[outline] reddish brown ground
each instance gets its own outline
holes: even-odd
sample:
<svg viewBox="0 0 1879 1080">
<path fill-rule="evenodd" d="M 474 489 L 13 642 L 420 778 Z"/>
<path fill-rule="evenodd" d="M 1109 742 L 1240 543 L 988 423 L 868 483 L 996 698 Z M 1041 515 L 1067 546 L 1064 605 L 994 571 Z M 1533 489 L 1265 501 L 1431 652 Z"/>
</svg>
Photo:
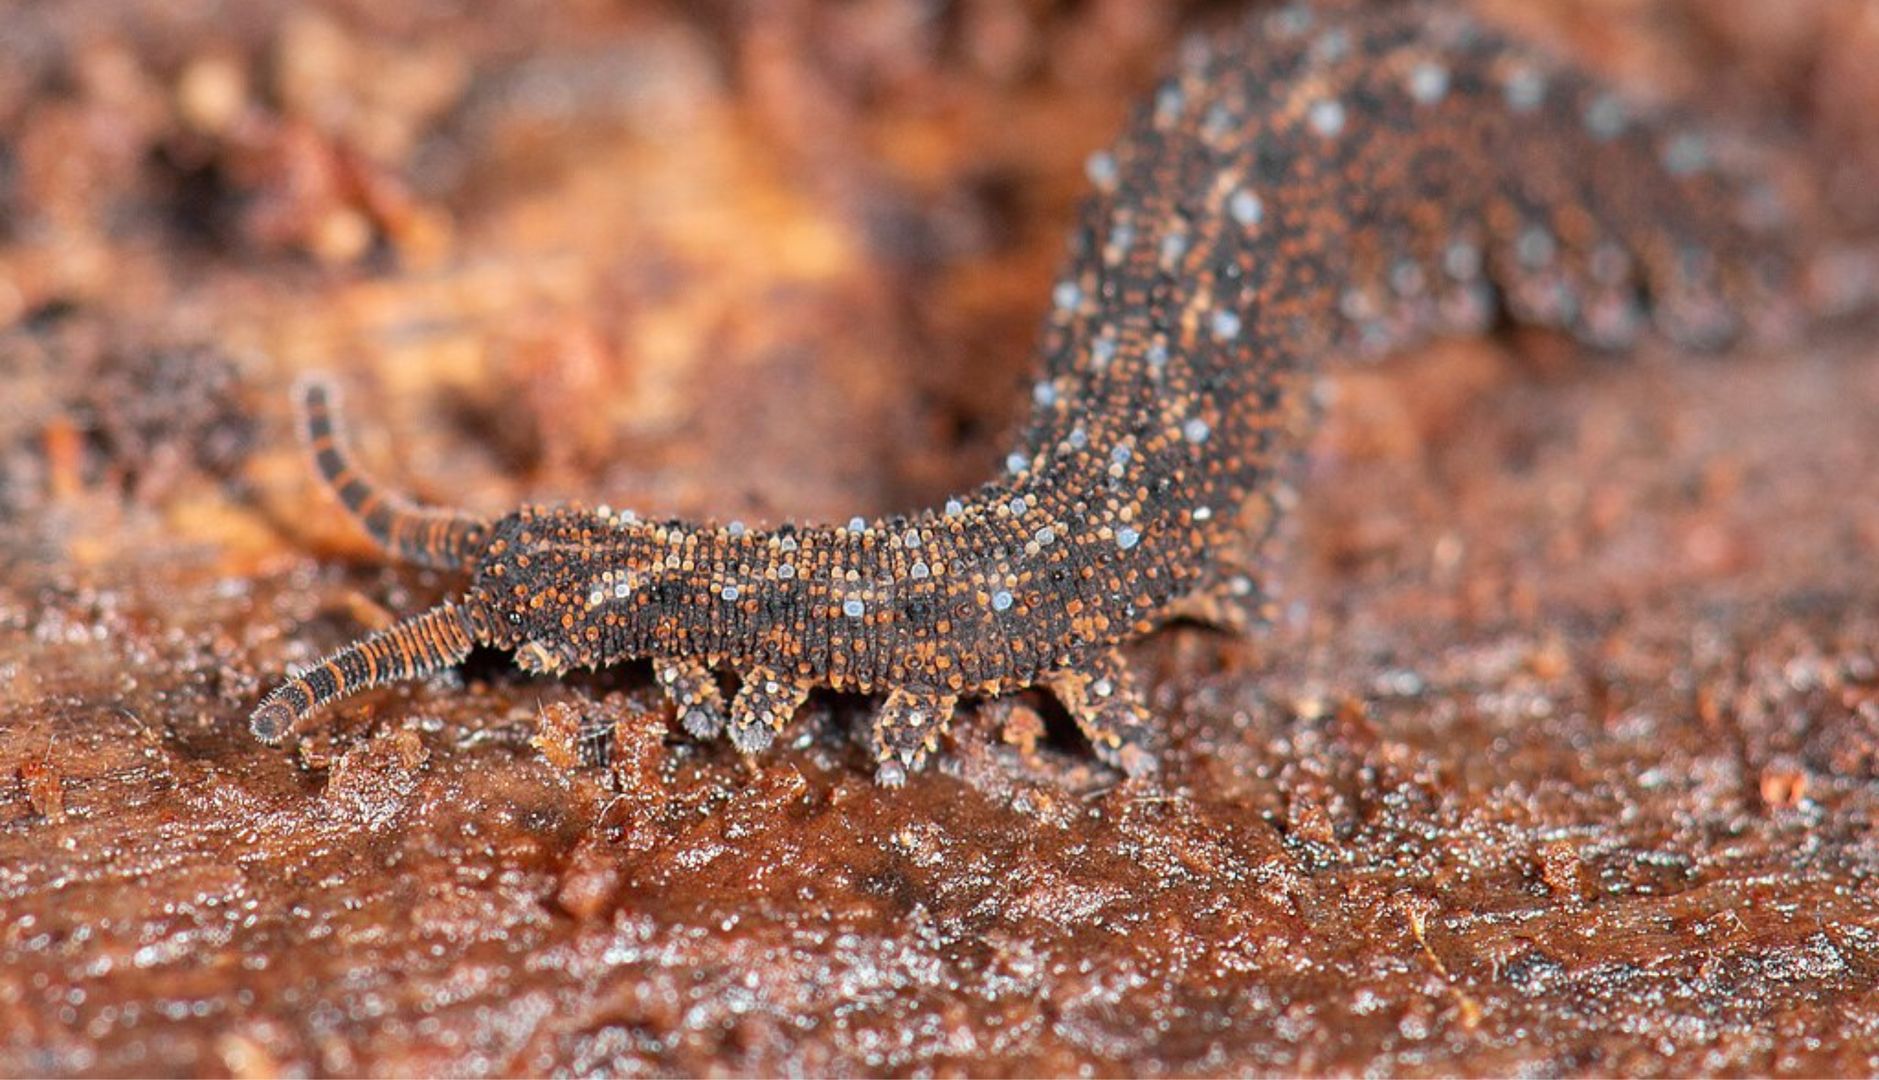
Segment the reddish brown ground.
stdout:
<svg viewBox="0 0 1879 1080">
<path fill-rule="evenodd" d="M 297 756 L 250 742 L 244 714 L 279 673 L 443 594 L 448 579 L 382 566 L 309 479 L 285 429 L 284 385 L 303 366 L 337 368 L 355 388 L 364 455 L 408 487 L 483 510 L 575 494 L 655 512 L 838 518 L 922 504 L 988 469 L 1008 420 L 1081 165 L 1195 13 L 1118 0 L 1065 6 L 961 3 L 931 22 L 918 2 L 510 6 L 463 18 L 452 3 L 145 3 L 16 7 L 0 31 L 0 476 L 0 1073 L 548 1072 L 1119 1073 L 1874 1073 L 1879 1062 L 1879 354 L 1870 323 L 1837 327 L 1777 356 L 1596 362 L 1542 336 L 1441 346 L 1344 380 L 1289 555 L 1289 618 L 1250 647 L 1190 628 L 1161 633 L 1132 652 L 1172 737 L 1162 780 L 1128 785 L 1093 761 L 1041 699 L 969 711 L 939 766 L 895 793 L 873 787 L 854 743 L 872 701 L 815 698 L 794 739 L 747 770 L 726 750 L 678 740 L 641 666 L 551 682 L 481 655 L 458 675 L 360 698 Z M 1879 159 L 1879 12 L 1856 0 L 1500 3 L 1498 14 L 1642 84 L 1817 130 L 1855 195 Z"/>
</svg>

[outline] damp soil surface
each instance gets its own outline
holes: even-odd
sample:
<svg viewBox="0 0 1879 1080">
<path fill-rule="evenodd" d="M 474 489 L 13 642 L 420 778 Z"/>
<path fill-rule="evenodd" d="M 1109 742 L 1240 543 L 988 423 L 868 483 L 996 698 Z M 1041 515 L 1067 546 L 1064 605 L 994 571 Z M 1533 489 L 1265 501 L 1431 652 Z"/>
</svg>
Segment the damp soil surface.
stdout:
<svg viewBox="0 0 1879 1080">
<path fill-rule="evenodd" d="M 643 664 L 549 680 L 487 653 L 448 675 L 351 699 L 292 752 L 252 742 L 245 714 L 281 674 L 451 592 L 449 576 L 386 566 L 310 479 L 288 430 L 285 390 L 298 370 L 333 369 L 351 389 L 361 456 L 403 488 L 482 511 L 576 496 L 654 514 L 839 519 L 924 505 L 979 479 L 1000 456 L 1082 168 L 1187 29 L 1233 14 L 1225 5 L 1071 4 L 220 5 L 26 5 L 0 28 L 0 1022 L 0 1074 L 958 1073 L 1871 1074 L 1879 1063 L 1879 350 L 1872 323 L 1839 323 L 1785 348 L 1700 360 L 1657 348 L 1601 359 L 1539 334 L 1440 343 L 1362 370 L 1343 366 L 1285 555 L 1285 617 L 1250 642 L 1182 625 L 1130 649 L 1168 739 L 1160 776 L 1131 782 L 1097 763 L 1052 702 L 1028 695 L 968 707 L 936 763 L 897 791 L 875 787 L 857 741 L 876 700 L 821 694 L 773 750 L 754 761 L 680 737 Z M 1699 97 L 1754 124 L 1808 134 L 1857 188 L 1879 164 L 1879 26 L 1863 3 L 1613 2 L 1486 4 L 1486 11 L 1647 91 Z"/>
</svg>

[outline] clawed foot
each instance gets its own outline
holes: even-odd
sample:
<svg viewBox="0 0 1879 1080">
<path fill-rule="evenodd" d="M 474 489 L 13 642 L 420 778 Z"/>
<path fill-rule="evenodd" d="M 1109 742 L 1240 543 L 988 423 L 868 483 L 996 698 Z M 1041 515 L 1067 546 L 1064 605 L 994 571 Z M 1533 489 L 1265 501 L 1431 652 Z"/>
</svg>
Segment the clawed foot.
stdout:
<svg viewBox="0 0 1879 1080">
<path fill-rule="evenodd" d="M 921 769 L 951 722 L 957 699 L 953 696 L 908 689 L 897 689 L 888 694 L 872 725 L 869 742 L 877 763 L 876 780 L 884 787 L 898 787 L 904 785 L 908 772 Z"/>
<path fill-rule="evenodd" d="M 1158 769 L 1153 750 L 1155 740 L 1148 714 L 1120 656 L 1113 652 L 1099 657 L 1082 670 L 1059 673 L 1047 682 L 1093 747 L 1099 759 L 1132 777 L 1145 775 Z"/>
<path fill-rule="evenodd" d="M 655 678 L 673 705 L 682 728 L 696 739 L 705 740 L 717 737 L 724 731 L 726 724 L 726 706 L 715 676 L 700 660 L 657 660 L 654 665 Z"/>
</svg>

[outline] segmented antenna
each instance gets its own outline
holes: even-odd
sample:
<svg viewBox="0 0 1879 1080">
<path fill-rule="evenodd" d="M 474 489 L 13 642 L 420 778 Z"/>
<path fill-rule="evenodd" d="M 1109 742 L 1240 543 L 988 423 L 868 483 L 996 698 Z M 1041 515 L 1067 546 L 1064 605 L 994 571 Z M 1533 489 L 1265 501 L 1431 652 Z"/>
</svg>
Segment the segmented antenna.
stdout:
<svg viewBox="0 0 1879 1080">
<path fill-rule="evenodd" d="M 322 481 L 383 550 L 406 563 L 435 569 L 465 569 L 482 553 L 489 534 L 489 522 L 460 511 L 426 508 L 374 480 L 355 464 L 342 431 L 340 390 L 330 378 L 317 374 L 301 377 L 293 392 L 298 407 L 301 435 Z"/>
<path fill-rule="evenodd" d="M 277 688 L 265 698 L 251 715 L 251 732 L 266 743 L 279 743 L 296 723 L 320 706 L 370 687 L 396 681 L 423 677 L 462 661 L 474 645 L 474 634 L 463 609 L 447 602 L 343 649 L 312 669 Z"/>
</svg>

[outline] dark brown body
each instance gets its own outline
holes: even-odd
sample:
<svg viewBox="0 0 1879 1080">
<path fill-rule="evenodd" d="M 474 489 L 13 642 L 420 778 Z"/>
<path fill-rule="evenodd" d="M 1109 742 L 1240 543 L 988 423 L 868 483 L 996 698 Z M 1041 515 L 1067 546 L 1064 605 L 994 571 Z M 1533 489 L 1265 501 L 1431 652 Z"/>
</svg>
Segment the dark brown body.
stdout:
<svg viewBox="0 0 1879 1080">
<path fill-rule="evenodd" d="M 365 484 L 339 452 L 325 388 L 306 391 L 308 434 L 323 474 L 387 546 L 409 558 L 473 571 L 466 598 L 419 617 L 405 643 L 359 646 L 273 695 L 256 714 L 256 733 L 272 739 L 316 705 L 366 685 L 451 663 L 475 641 L 515 649 L 524 667 L 549 672 L 649 656 L 695 734 L 728 732 L 742 751 L 761 749 L 814 685 L 888 694 L 872 734 L 886 781 L 925 759 L 960 697 L 1050 685 L 1106 758 L 1132 771 L 1147 767 L 1150 733 L 1115 646 L 1178 614 L 1245 628 L 1262 614 L 1260 552 L 1288 496 L 1283 478 L 1313 418 L 1312 376 L 1323 357 L 1388 349 L 1431 331 L 1476 328 L 1497 312 L 1563 328 L 1597 345 L 1622 345 L 1651 323 L 1676 340 L 1706 348 L 1787 319 L 1798 237 L 1771 190 L 1721 165 L 1711 142 L 1436 6 L 1403 5 L 1381 12 L 1276 11 L 1182 58 L 1177 74 L 1141 107 L 1124 139 L 1089 163 L 1093 187 L 1047 316 L 1031 415 L 999 481 L 909 519 L 760 532 L 566 508 L 524 510 L 493 523 L 411 508 Z M 731 667 L 744 684 L 726 717 L 711 670 Z"/>
</svg>

